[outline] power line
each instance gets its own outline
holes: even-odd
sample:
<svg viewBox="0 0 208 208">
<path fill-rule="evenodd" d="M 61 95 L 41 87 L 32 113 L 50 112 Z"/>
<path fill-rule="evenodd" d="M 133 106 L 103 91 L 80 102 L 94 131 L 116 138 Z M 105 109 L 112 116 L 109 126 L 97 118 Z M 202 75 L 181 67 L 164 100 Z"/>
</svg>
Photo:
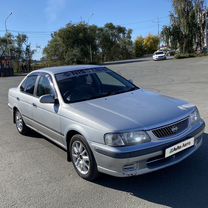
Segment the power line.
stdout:
<svg viewBox="0 0 208 208">
<path fill-rule="evenodd" d="M 120 24 L 123 25 L 131 25 L 140 23 L 144 23 L 151 22 L 155 21 L 155 17 L 154 19 L 150 19 L 139 21 L 132 22 Z M 161 19 L 165 19 L 169 18 L 169 14 L 168 16 L 158 17 L 161 21 Z"/>
<path fill-rule="evenodd" d="M 57 31 L 30 31 L 16 30 L 8 30 L 6 31 L 16 33 L 20 33 L 35 34 L 46 34 L 47 35 L 55 32 Z M 5 32 L 6 30 L 0 30 L 0 32 Z"/>
<path fill-rule="evenodd" d="M 58 32 L 54 30 L 52 32 L 52 30 L 50 31 L 33 31 L 17 30 L 10 30 L 12 29 L 8 30 L 9 32 L 18 33 L 32 34 L 36 34 L 49 35 L 55 32 Z M 132 22 L 120 24 L 123 25 L 130 25 L 142 23 L 153 22 L 156 20 L 154 19 L 147 19 L 145 20 Z M 156 23 L 159 24 L 160 20 L 168 18 L 170 16 L 165 16 L 161 17 L 158 17 L 158 19 Z M 6 30 L 0 30 L 0 32 L 6 32 Z"/>
</svg>

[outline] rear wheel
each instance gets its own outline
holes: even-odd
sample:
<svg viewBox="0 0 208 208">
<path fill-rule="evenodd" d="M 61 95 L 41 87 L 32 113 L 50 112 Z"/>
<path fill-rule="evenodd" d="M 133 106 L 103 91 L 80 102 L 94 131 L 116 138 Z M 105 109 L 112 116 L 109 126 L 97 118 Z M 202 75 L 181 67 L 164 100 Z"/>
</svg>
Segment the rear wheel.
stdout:
<svg viewBox="0 0 208 208">
<path fill-rule="evenodd" d="M 25 124 L 22 117 L 21 113 L 17 110 L 15 112 L 15 121 L 16 127 L 18 131 L 20 134 L 25 135 L 27 134 L 29 129 Z"/>
<path fill-rule="evenodd" d="M 70 149 L 70 156 L 74 167 L 79 176 L 83 178 L 84 179 L 91 181 L 95 180 L 97 177 L 98 176 L 97 165 L 91 150 L 84 138 L 83 136 L 79 135 L 74 135 L 71 140 L 70 143 L 69 147 Z"/>
</svg>

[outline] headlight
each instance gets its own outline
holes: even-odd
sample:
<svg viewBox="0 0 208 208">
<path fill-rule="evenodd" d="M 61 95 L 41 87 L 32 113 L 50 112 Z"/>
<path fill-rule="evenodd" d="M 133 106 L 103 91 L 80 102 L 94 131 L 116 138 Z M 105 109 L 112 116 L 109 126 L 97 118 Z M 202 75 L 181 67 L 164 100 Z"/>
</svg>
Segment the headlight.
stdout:
<svg viewBox="0 0 208 208">
<path fill-rule="evenodd" d="M 135 132 L 119 133 L 108 133 L 104 135 L 105 144 L 111 146 L 128 146 L 133 145 L 146 143 L 151 141 L 150 137 L 143 131 L 137 131 L 139 132 Z"/>
<path fill-rule="evenodd" d="M 197 109 L 192 113 L 190 115 L 190 124 L 193 125 L 199 121 L 200 119 L 200 115 L 198 109 Z"/>
</svg>

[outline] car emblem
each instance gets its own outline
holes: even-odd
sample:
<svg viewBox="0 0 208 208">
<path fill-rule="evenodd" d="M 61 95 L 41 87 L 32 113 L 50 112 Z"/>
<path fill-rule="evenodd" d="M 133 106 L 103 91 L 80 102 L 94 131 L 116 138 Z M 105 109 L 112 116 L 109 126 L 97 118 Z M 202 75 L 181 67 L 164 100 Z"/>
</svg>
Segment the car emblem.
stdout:
<svg viewBox="0 0 208 208">
<path fill-rule="evenodd" d="M 171 129 L 172 132 L 174 133 L 178 131 L 178 127 L 176 126 L 172 126 Z"/>
</svg>

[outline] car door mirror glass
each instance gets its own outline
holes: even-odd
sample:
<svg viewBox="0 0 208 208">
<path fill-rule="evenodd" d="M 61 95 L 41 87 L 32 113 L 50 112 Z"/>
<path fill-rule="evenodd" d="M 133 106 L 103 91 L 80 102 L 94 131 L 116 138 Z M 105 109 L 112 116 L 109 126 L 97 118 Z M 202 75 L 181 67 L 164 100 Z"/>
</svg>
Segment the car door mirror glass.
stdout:
<svg viewBox="0 0 208 208">
<path fill-rule="evenodd" d="M 39 103 L 44 103 L 48 104 L 51 103 L 55 103 L 55 97 L 52 95 L 44 95 L 42 96 L 41 96 L 39 100 L 41 102 Z"/>
</svg>

